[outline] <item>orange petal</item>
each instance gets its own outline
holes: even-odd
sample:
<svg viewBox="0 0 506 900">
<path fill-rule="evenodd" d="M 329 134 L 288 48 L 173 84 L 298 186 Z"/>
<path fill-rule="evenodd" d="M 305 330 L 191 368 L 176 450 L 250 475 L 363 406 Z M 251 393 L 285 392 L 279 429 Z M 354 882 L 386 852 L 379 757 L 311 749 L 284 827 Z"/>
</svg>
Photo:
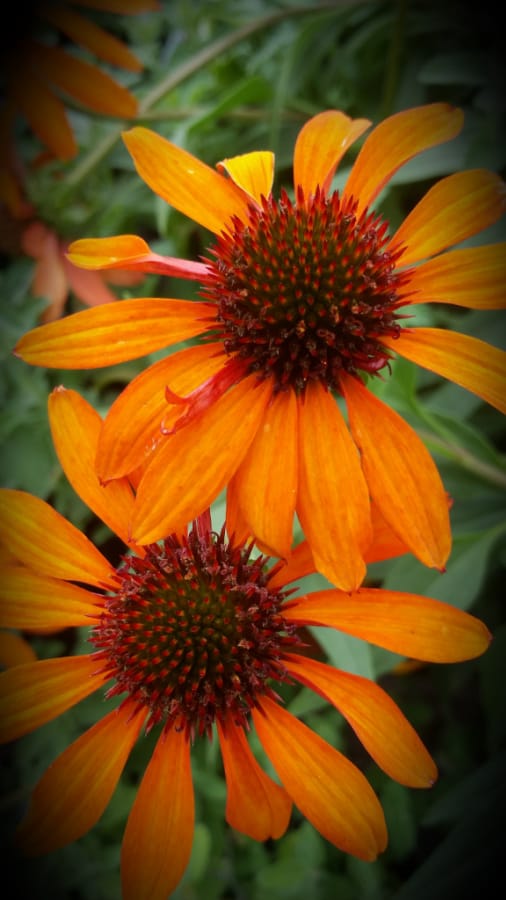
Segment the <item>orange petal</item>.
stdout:
<svg viewBox="0 0 506 900">
<path fill-rule="evenodd" d="M 46 230 L 41 251 L 38 256 L 38 261 L 35 267 L 34 276 L 31 287 L 32 295 L 48 298 L 50 305 L 43 312 L 43 321 L 50 321 L 60 317 L 62 313 L 68 294 L 68 286 L 58 239 L 53 232 Z M 40 223 L 31 223 L 35 225 Z"/>
<path fill-rule="evenodd" d="M 150 247 L 140 236 L 128 234 L 123 234 L 111 237 L 78 239 L 70 244 L 67 253 L 68 258 L 74 265 L 88 269 L 112 268 L 116 266 L 125 266 L 129 261 L 144 257 L 150 253 Z"/>
<path fill-rule="evenodd" d="M 98 475 L 104 482 L 130 472 L 146 461 L 155 448 L 165 439 L 160 425 L 170 426 L 180 414 L 179 406 L 168 406 L 164 389 L 169 385 L 172 391 L 180 396 L 185 396 L 223 367 L 223 357 L 216 354 L 221 348 L 221 344 L 207 344 L 186 348 L 150 366 L 133 379 L 122 391 L 111 407 L 104 421 L 98 443 L 96 466 Z"/>
<path fill-rule="evenodd" d="M 252 753 L 242 728 L 237 726 L 231 721 L 227 722 L 226 730 L 217 720 L 217 726 L 226 779 L 227 791 L 226 820 L 233 828 L 257 841 L 265 841 L 271 838 L 277 839 L 285 833 L 290 819 L 292 803 L 287 793 L 262 770 Z"/>
<path fill-rule="evenodd" d="M 135 235 L 124 234 L 113 237 L 81 239 L 73 242 L 69 245 L 67 256 L 71 263 L 85 269 L 113 269 L 138 270 L 146 272 L 158 272 L 162 274 L 189 279 L 205 278 L 208 268 L 205 264 L 160 255 L 152 252 L 148 244 L 141 238 Z"/>
<path fill-rule="evenodd" d="M 129 523 L 134 509 L 134 497 L 127 479 L 119 479 L 106 485 L 101 484 L 95 470 L 95 461 L 98 441 L 102 420 L 93 407 L 76 392 L 60 387 L 51 392 L 48 403 L 49 419 L 54 446 L 61 465 L 69 481 L 78 495 L 125 543 L 129 543 Z"/>
<path fill-rule="evenodd" d="M 495 244 L 450 251 L 426 262 L 413 269 L 409 282 L 409 304 L 434 302 L 439 303 L 447 303 L 474 309 L 504 309 L 506 305 L 506 243 Z"/>
<path fill-rule="evenodd" d="M 92 619 L 98 620 L 100 609 L 96 605 L 98 597 L 79 587 L 54 578 L 41 576 L 24 567 L 13 565 L 3 567 L 0 588 L 0 627 L 26 629 L 50 628 L 55 630 L 74 626 L 86 626 L 92 624 Z"/>
<path fill-rule="evenodd" d="M 486 170 L 477 169 L 451 175 L 437 182 L 424 196 L 405 219 L 391 240 L 391 246 L 406 248 L 397 259 L 396 265 L 401 266 L 427 258 L 478 233 L 497 221 L 506 209 L 506 185 L 498 175 Z"/>
<path fill-rule="evenodd" d="M 269 587 L 283 587 L 288 584 L 308 575 L 316 572 L 316 568 L 310 546 L 308 542 L 304 540 L 294 548 L 288 561 L 280 567 L 276 566 L 274 574 L 269 579 Z"/>
<path fill-rule="evenodd" d="M 235 185 L 189 153 L 173 144 L 154 132 L 142 127 L 135 127 L 122 135 L 140 176 L 152 190 L 168 203 L 188 217 L 218 235 L 235 215 L 242 219 L 246 216 L 247 203 L 242 193 Z"/>
<path fill-rule="evenodd" d="M 327 193 L 338 164 L 347 150 L 370 126 L 371 122 L 365 119 L 354 120 L 338 110 L 329 110 L 313 116 L 300 130 L 295 143 L 293 163 L 293 173 L 295 189 L 302 187 L 306 202 L 316 191 L 317 187 Z"/>
<path fill-rule="evenodd" d="M 7 668 L 33 662 L 37 659 L 35 652 L 29 643 L 19 635 L 8 631 L 0 632 L 0 667 Z"/>
<path fill-rule="evenodd" d="M 409 549 L 402 536 L 395 533 L 379 509 L 376 503 L 371 503 L 371 511 L 372 529 L 373 535 L 371 543 L 365 552 L 364 557 L 366 563 L 369 564 L 373 562 L 381 561 L 396 557 L 407 553 Z"/>
<path fill-rule="evenodd" d="M 402 330 L 398 339 L 394 341 L 388 338 L 382 339 L 382 343 L 407 359 L 448 379 L 473 393 L 502 412 L 506 414 L 506 353 L 499 349 L 477 338 L 448 330 L 420 327 Z"/>
<path fill-rule="evenodd" d="M 105 284 L 103 276 L 97 272 L 86 271 L 79 269 L 73 265 L 64 257 L 63 260 L 63 267 L 68 284 L 74 293 L 77 299 L 88 306 L 96 306 L 115 302 L 118 298 Z"/>
<path fill-rule="evenodd" d="M 409 787 L 420 788 L 431 787 L 437 778 L 437 768 L 422 742 L 393 700 L 375 683 L 365 678 L 338 670 L 309 658 L 289 654 L 284 660 L 289 673 L 332 703 L 347 720 L 373 759 L 391 778 Z"/>
<path fill-rule="evenodd" d="M 128 90 L 94 65 L 76 57 L 56 46 L 47 46 L 34 41 L 26 41 L 30 63 L 36 73 L 44 80 L 57 86 L 66 94 L 74 98 L 90 109 L 102 114 L 130 118 L 137 113 L 137 100 Z"/>
<path fill-rule="evenodd" d="M 249 449 L 234 478 L 242 514 L 263 552 L 287 559 L 291 550 L 293 526 L 297 487 L 297 418 L 297 399 L 294 391 L 290 390 L 274 396 L 265 412 L 262 422 Z"/>
<path fill-rule="evenodd" d="M 440 601 L 415 594 L 376 589 L 362 588 L 350 595 L 337 591 L 319 591 L 291 601 L 283 610 L 284 618 L 301 624 L 331 627 L 378 645 L 401 655 L 425 661 L 446 663 L 464 661 L 481 655 L 488 648 L 491 637 L 485 625 L 475 617 Z"/>
<path fill-rule="evenodd" d="M 308 386 L 305 396 L 299 404 L 299 444 L 300 460 L 297 511 L 305 535 L 309 543 L 317 569 L 333 583 L 346 590 L 352 590 L 360 584 L 365 574 L 362 550 L 370 543 L 369 493 L 362 471 L 357 451 L 335 399 L 317 383 Z"/>
<path fill-rule="evenodd" d="M 121 874 L 124 900 L 165 900 L 176 887 L 185 871 L 191 852 L 194 827 L 194 800 L 190 759 L 190 745 L 184 733 L 171 729 L 160 736 L 142 780 L 126 826 L 121 855 Z"/>
<path fill-rule="evenodd" d="M 341 384 L 348 408 L 350 428 L 361 453 L 362 466 L 374 501 L 391 527 L 425 565 L 443 569 L 451 549 L 451 533 L 447 497 L 436 466 L 430 454 L 414 430 L 393 410 L 372 394 L 357 378 L 342 376 Z"/>
<path fill-rule="evenodd" d="M 445 103 L 435 103 L 402 111 L 387 118 L 374 128 L 366 140 L 354 164 L 344 191 L 344 197 L 353 196 L 358 202 L 358 215 L 372 203 L 389 180 L 402 165 L 421 152 L 453 138 L 459 133 L 463 124 L 463 112 Z"/>
<path fill-rule="evenodd" d="M 27 855 L 34 855 L 47 853 L 73 842 L 89 831 L 99 819 L 108 805 L 130 752 L 139 734 L 143 721 L 143 716 L 135 713 L 134 703 L 128 703 L 124 707 L 112 711 L 70 745 L 50 766 L 35 787 L 26 816 L 17 830 L 16 842 Z"/>
<path fill-rule="evenodd" d="M 160 539 L 167 534 L 182 528 L 211 504 L 225 486 L 239 465 L 260 425 L 273 388 L 268 380 L 258 385 L 256 375 L 251 375 L 228 391 L 194 422 L 167 438 L 155 455 L 139 485 L 136 512 L 132 529 L 135 540 L 143 544 Z"/>
<path fill-rule="evenodd" d="M 371 542 L 364 554 L 364 562 L 369 563 L 386 560 L 407 553 L 409 549 L 402 538 L 395 534 L 378 509 L 377 504 L 371 503 L 371 516 L 373 537 Z M 276 566 L 273 576 L 269 580 L 269 587 L 283 587 L 315 572 L 316 569 L 310 546 L 307 541 L 303 541 L 294 548 L 288 561 L 280 566 Z"/>
<path fill-rule="evenodd" d="M 195 336 L 205 331 L 206 327 L 203 317 L 209 318 L 209 305 L 199 302 L 152 298 L 141 298 L 127 300 L 82 311 L 55 322 L 34 329 L 23 336 L 18 343 L 14 352 L 26 362 L 32 365 L 71 369 L 104 367 L 137 358 Z"/>
<path fill-rule="evenodd" d="M 76 155 L 78 148 L 73 132 L 68 121 L 64 105 L 34 73 L 22 65 L 9 84 L 9 92 L 17 108 L 26 118 L 32 130 L 42 143 L 60 160 L 70 160 Z"/>
<path fill-rule="evenodd" d="M 256 203 L 260 203 L 262 197 L 268 198 L 271 193 L 274 175 L 274 154 L 269 151 L 255 151 L 223 160 L 217 164 L 218 171 L 226 171 L 234 183 Z"/>
<path fill-rule="evenodd" d="M 285 788 L 300 811 L 325 838 L 342 850 L 366 861 L 373 861 L 385 848 L 387 840 L 386 827 L 382 810 L 375 793 L 359 770 L 341 754 L 275 702 L 263 696 L 258 710 L 252 709 L 252 717 L 261 743 Z"/>
<path fill-rule="evenodd" d="M 230 538 L 231 542 L 237 545 L 246 543 L 253 538 L 250 527 L 245 519 L 240 506 L 238 490 L 236 488 L 236 475 L 231 477 L 227 486 L 226 501 L 226 531 Z"/>
<path fill-rule="evenodd" d="M 13 555 L 39 574 L 99 586 L 109 583 L 114 572 L 112 567 L 86 536 L 44 501 L 37 497 L 21 491 L 9 489 L 0 489 L 0 541 Z"/>
<path fill-rule="evenodd" d="M 14 170 L 10 162 L 0 159 L 0 201 L 5 204 L 7 209 L 14 219 L 20 220 L 33 213 L 33 208 L 29 205 L 25 199 L 17 173 Z"/>
<path fill-rule="evenodd" d="M 92 51 L 98 58 L 117 66 L 136 72 L 142 70 L 142 64 L 124 43 L 97 25 L 75 11 L 63 5 L 59 6 L 46 4 L 42 12 L 44 20 L 49 22 L 78 45 Z"/>
<path fill-rule="evenodd" d="M 57 246 L 55 233 L 47 226 L 42 222 L 38 220 L 34 220 L 27 225 L 24 229 L 21 236 L 21 248 L 23 253 L 36 259 L 40 259 L 47 251 L 48 247 L 51 248 Z"/>
<path fill-rule="evenodd" d="M 54 719 L 99 688 L 108 677 L 96 673 L 101 665 L 94 655 L 86 655 L 42 660 L 17 666 L 8 670 L 0 675 L 0 742 L 5 743 L 15 740 Z"/>
</svg>

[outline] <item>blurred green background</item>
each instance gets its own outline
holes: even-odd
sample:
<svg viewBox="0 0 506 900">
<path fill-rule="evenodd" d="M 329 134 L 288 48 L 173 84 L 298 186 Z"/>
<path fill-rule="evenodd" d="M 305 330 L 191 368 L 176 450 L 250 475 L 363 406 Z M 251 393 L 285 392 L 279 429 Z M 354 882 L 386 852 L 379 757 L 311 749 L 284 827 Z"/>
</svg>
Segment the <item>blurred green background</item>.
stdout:
<svg viewBox="0 0 506 900">
<path fill-rule="evenodd" d="M 373 865 L 360 862 L 331 847 L 296 811 L 284 838 L 260 845 L 232 831 L 224 822 L 225 789 L 217 743 L 197 743 L 192 757 L 197 799 L 197 823 L 191 864 L 174 896 L 180 900 L 434 900 L 474 897 L 504 879 L 506 618 L 504 609 L 506 433 L 503 417 L 470 394 L 402 361 L 394 362 L 391 377 L 374 389 L 413 424 L 434 454 L 453 502 L 454 549 L 444 576 L 428 570 L 409 557 L 370 567 L 370 583 L 440 598 L 482 617 L 495 636 L 490 651 L 478 661 L 458 665 L 426 666 L 401 674 L 396 668 L 399 658 L 346 636 L 313 630 L 330 663 L 380 681 L 417 728 L 441 770 L 438 784 L 428 792 L 405 789 L 388 779 L 370 760 L 336 711 L 305 689 L 286 692 L 287 707 L 356 762 L 377 790 L 385 809 L 391 839 L 385 854 Z M 255 0 L 161 3 L 159 11 L 132 16 L 85 12 L 128 44 L 145 65 L 142 73 L 125 74 L 101 64 L 136 95 L 142 107 L 137 119 L 212 165 L 222 158 L 255 149 L 272 149 L 276 155 L 276 187 L 290 187 L 293 145 L 298 130 L 311 115 L 330 107 L 376 122 L 397 110 L 433 101 L 448 101 L 465 110 L 465 127 L 457 140 L 425 153 L 401 169 L 380 197 L 379 207 L 394 229 L 436 178 L 460 169 L 484 167 L 506 174 L 505 92 L 502 14 L 485 3 L 395 2 L 274 3 Z M 125 384 L 157 356 L 88 372 L 60 372 L 28 367 L 11 355 L 16 340 L 39 321 L 48 299 L 31 293 L 35 262 L 20 250 L 22 224 L 3 211 L 1 226 L 1 388 L 0 461 L 3 485 L 30 491 L 47 500 L 80 527 L 116 562 L 120 546 L 67 486 L 52 448 L 46 417 L 47 394 L 59 383 L 78 390 L 103 414 Z M 68 105 L 80 152 L 73 161 L 28 169 L 27 190 L 38 216 L 64 240 L 129 232 L 143 236 L 156 252 L 195 259 L 207 247 L 209 235 L 154 196 L 137 175 L 119 134 L 126 124 Z M 93 831 L 74 845 L 35 861 L 17 859 L 8 842 L 34 783 L 53 758 L 107 709 L 99 694 L 3 753 L 1 822 L 12 896 L 64 900 L 119 900 L 119 850 L 126 817 L 153 744 L 153 736 L 138 742 L 110 807 Z M 504 313 L 466 311 L 440 305 L 416 308 L 417 323 L 453 328 L 506 348 Z M 141 286 L 115 289 L 118 296 L 195 296 L 192 284 L 148 276 Z M 40 657 L 86 649 L 86 634 L 32 639 Z M 36 138 L 20 126 L 18 140 L 28 161 L 35 154 Z M 357 150 L 352 147 L 336 175 L 335 187 L 343 186 Z M 476 237 L 475 244 L 505 239 L 503 223 Z M 84 308 L 71 293 L 66 312 Z M 217 523 L 224 519 L 222 498 L 214 510 Z M 322 584 L 317 577 L 304 588 Z"/>
</svg>

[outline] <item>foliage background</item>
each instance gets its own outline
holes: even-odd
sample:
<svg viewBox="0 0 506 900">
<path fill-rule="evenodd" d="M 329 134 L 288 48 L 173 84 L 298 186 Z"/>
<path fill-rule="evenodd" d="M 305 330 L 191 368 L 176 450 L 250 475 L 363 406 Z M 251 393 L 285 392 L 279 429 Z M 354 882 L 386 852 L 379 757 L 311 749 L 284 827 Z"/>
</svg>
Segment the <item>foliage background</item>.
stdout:
<svg viewBox="0 0 506 900">
<path fill-rule="evenodd" d="M 390 835 L 389 848 L 375 864 L 360 863 L 329 846 L 295 810 L 289 832 L 280 841 L 259 845 L 231 831 L 223 821 L 225 790 L 216 742 L 197 744 L 193 754 L 197 801 L 197 825 L 191 864 L 175 896 L 179 900 L 296 900 L 310 896 L 316 900 L 446 900 L 451 897 L 473 898 L 504 878 L 505 743 L 506 619 L 504 612 L 506 433 L 502 417 L 471 394 L 398 360 L 389 379 L 375 388 L 417 428 L 436 458 L 453 499 L 454 550 L 444 576 L 428 570 L 409 557 L 370 567 L 369 582 L 443 599 L 482 617 L 495 636 L 491 649 L 481 660 L 454 666 L 403 667 L 399 658 L 348 637 L 313 630 L 324 655 L 339 667 L 380 680 L 418 730 L 439 765 L 440 779 L 430 792 L 408 790 L 388 780 L 368 758 L 336 712 L 303 688 L 287 694 L 288 707 L 353 759 L 369 778 L 384 804 Z M 393 229 L 436 178 L 462 168 L 488 167 L 505 175 L 505 101 L 500 14 L 490 6 L 431 0 L 313 3 L 224 0 L 190 2 L 162 2 L 158 12 L 128 17 L 102 13 L 89 15 L 128 43 L 145 65 L 142 74 L 115 75 L 140 99 L 139 120 L 211 164 L 222 158 L 256 148 L 276 152 L 276 185 L 290 187 L 292 150 L 297 131 L 308 117 L 331 106 L 376 121 L 397 110 L 432 101 L 448 101 L 465 109 L 465 127 L 459 139 L 420 156 L 399 171 L 379 201 Z M 2 485 L 31 491 L 47 500 L 89 534 L 115 562 L 120 546 L 66 485 L 51 445 L 46 416 L 47 394 L 60 383 L 78 390 L 103 414 L 124 385 L 155 357 L 89 372 L 58 372 L 29 367 L 12 357 L 12 347 L 23 332 L 36 325 L 48 299 L 32 296 L 33 261 L 20 252 L 19 224 L 2 211 L 1 459 Z M 154 196 L 139 179 L 119 135 L 126 124 L 72 108 L 71 115 L 81 151 L 75 160 L 28 171 L 28 192 L 40 218 L 66 239 L 130 232 L 142 235 L 158 252 L 197 259 L 210 236 Z M 119 847 L 128 811 L 154 739 L 139 741 L 110 807 L 93 831 L 75 844 L 38 861 L 18 860 L 8 842 L 35 780 L 62 748 L 105 712 L 104 701 L 98 695 L 3 753 L 1 817 L 12 896 L 64 900 L 119 900 Z M 506 347 L 503 313 L 463 311 L 438 305 L 416 309 L 419 323 L 451 327 Z M 140 287 L 118 290 L 118 296 L 192 296 L 192 286 L 149 275 Z M 85 649 L 86 634 L 32 639 L 39 656 Z M 336 188 L 343 184 L 357 150 L 352 147 L 336 177 Z M 32 157 L 35 138 L 21 128 L 18 136 L 27 159 Z M 504 223 L 479 236 L 479 244 L 504 239 Z M 82 308 L 74 296 L 69 298 L 67 312 Z M 215 520 L 223 519 L 222 497 L 216 504 Z"/>
</svg>

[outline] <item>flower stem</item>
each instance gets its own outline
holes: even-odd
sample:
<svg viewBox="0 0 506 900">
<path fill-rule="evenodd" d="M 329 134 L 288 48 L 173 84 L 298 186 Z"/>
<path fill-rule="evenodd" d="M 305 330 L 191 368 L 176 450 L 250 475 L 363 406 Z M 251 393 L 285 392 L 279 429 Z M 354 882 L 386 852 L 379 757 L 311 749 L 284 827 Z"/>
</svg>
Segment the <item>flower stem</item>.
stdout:
<svg viewBox="0 0 506 900">
<path fill-rule="evenodd" d="M 442 453 L 446 457 L 454 461 L 463 468 L 481 478 L 494 486 L 506 489 L 506 473 L 497 467 L 478 458 L 468 450 L 452 442 L 436 436 L 432 433 L 418 429 L 418 434 L 431 450 Z"/>
<path fill-rule="evenodd" d="M 385 118 L 393 113 L 395 98 L 398 87 L 399 74 L 400 70 L 406 13 L 406 0 L 397 0 L 397 12 L 394 21 L 390 43 L 387 56 L 383 86 L 382 91 L 381 114 L 380 118 Z"/>
</svg>

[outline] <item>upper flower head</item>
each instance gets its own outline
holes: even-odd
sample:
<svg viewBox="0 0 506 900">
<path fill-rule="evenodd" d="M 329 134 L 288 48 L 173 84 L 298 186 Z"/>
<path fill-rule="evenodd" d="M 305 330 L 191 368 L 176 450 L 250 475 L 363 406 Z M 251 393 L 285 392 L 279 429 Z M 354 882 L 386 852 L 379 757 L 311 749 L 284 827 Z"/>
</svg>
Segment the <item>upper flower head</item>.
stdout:
<svg viewBox="0 0 506 900">
<path fill-rule="evenodd" d="M 429 787 L 438 775 L 434 763 L 400 710 L 378 685 L 301 654 L 307 623 L 337 628 L 390 649 L 419 659 L 448 662 L 472 658 L 487 649 L 490 635 L 480 620 L 438 601 L 406 593 L 367 589 L 347 594 L 334 589 L 296 596 L 293 581 L 315 570 L 307 543 L 298 546 L 288 565 L 253 555 L 253 547 L 213 532 L 209 512 L 199 517 L 189 529 L 146 547 L 136 547 L 128 537 L 127 517 L 133 498 L 126 478 L 101 487 L 92 467 L 99 427 L 99 415 L 76 393 L 58 388 L 50 397 L 50 420 L 57 452 L 66 474 L 84 499 L 130 546 L 118 568 L 114 568 L 84 535 L 42 500 L 17 490 L 0 490 L 0 538 L 7 560 L 0 590 L 0 627 L 30 629 L 89 627 L 90 654 L 22 663 L 0 675 L 0 739 L 12 741 L 48 722 L 108 682 L 107 697 L 121 696 L 121 702 L 66 749 L 40 779 L 17 837 L 27 853 L 47 852 L 80 837 L 93 826 L 107 806 L 129 754 L 142 729 L 161 731 L 128 819 L 122 849 L 123 897 L 164 900 L 180 881 L 191 852 L 194 823 L 194 804 L 190 757 L 192 741 L 218 734 L 227 785 L 226 817 L 229 824 L 258 841 L 281 836 L 288 827 L 293 802 L 328 841 L 363 860 L 373 860 L 386 847 L 386 826 L 376 794 L 355 766 L 283 707 L 281 696 L 286 684 L 302 683 L 340 710 L 377 764 L 393 778 L 411 787 Z M 252 725 L 281 783 L 270 778 L 254 758 L 246 736 Z M 399 553 L 399 542 L 383 527 L 373 545 L 378 555 L 382 541 Z"/>
<path fill-rule="evenodd" d="M 341 588 L 355 589 L 365 574 L 364 556 L 371 540 L 370 498 L 424 564 L 443 569 L 451 548 L 447 498 L 433 460 L 414 430 L 364 386 L 364 379 L 389 369 L 394 351 L 466 387 L 503 411 L 505 407 L 505 354 L 475 338 L 442 329 L 405 326 L 405 307 L 422 302 L 450 302 L 479 309 L 504 306 L 505 253 L 502 245 L 444 251 L 486 228 L 504 212 L 506 194 L 502 180 L 493 173 L 479 169 L 447 176 L 429 190 L 393 236 L 373 206 L 380 191 L 401 165 L 423 150 L 454 137 L 462 126 L 462 113 L 444 104 L 432 104 L 395 114 L 377 126 L 365 140 L 341 196 L 331 188 L 339 159 L 370 124 L 331 110 L 313 117 L 299 132 L 294 151 L 294 195 L 272 196 L 274 158 L 270 152 L 255 152 L 221 161 L 216 172 L 183 150 L 144 128 L 134 128 L 123 136 L 140 175 L 163 198 L 217 235 L 206 259 L 197 263 L 166 259 L 165 272 L 201 282 L 200 302 L 148 298 L 86 313 L 22 337 L 16 352 L 29 363 L 74 368 L 114 363 L 198 336 L 200 343 L 156 363 L 131 383 L 113 406 L 105 422 L 97 465 L 103 481 L 143 468 L 132 528 L 137 541 L 152 541 L 198 515 L 228 485 L 229 519 L 236 533 L 253 534 L 267 552 L 289 558 L 294 514 L 298 515 L 319 570 Z M 93 268 L 119 266 L 163 272 L 163 261 L 139 237 L 124 235 L 116 239 L 77 241 L 69 254 L 77 265 Z M 348 422 L 344 419 L 339 399 L 345 400 Z"/>
</svg>

